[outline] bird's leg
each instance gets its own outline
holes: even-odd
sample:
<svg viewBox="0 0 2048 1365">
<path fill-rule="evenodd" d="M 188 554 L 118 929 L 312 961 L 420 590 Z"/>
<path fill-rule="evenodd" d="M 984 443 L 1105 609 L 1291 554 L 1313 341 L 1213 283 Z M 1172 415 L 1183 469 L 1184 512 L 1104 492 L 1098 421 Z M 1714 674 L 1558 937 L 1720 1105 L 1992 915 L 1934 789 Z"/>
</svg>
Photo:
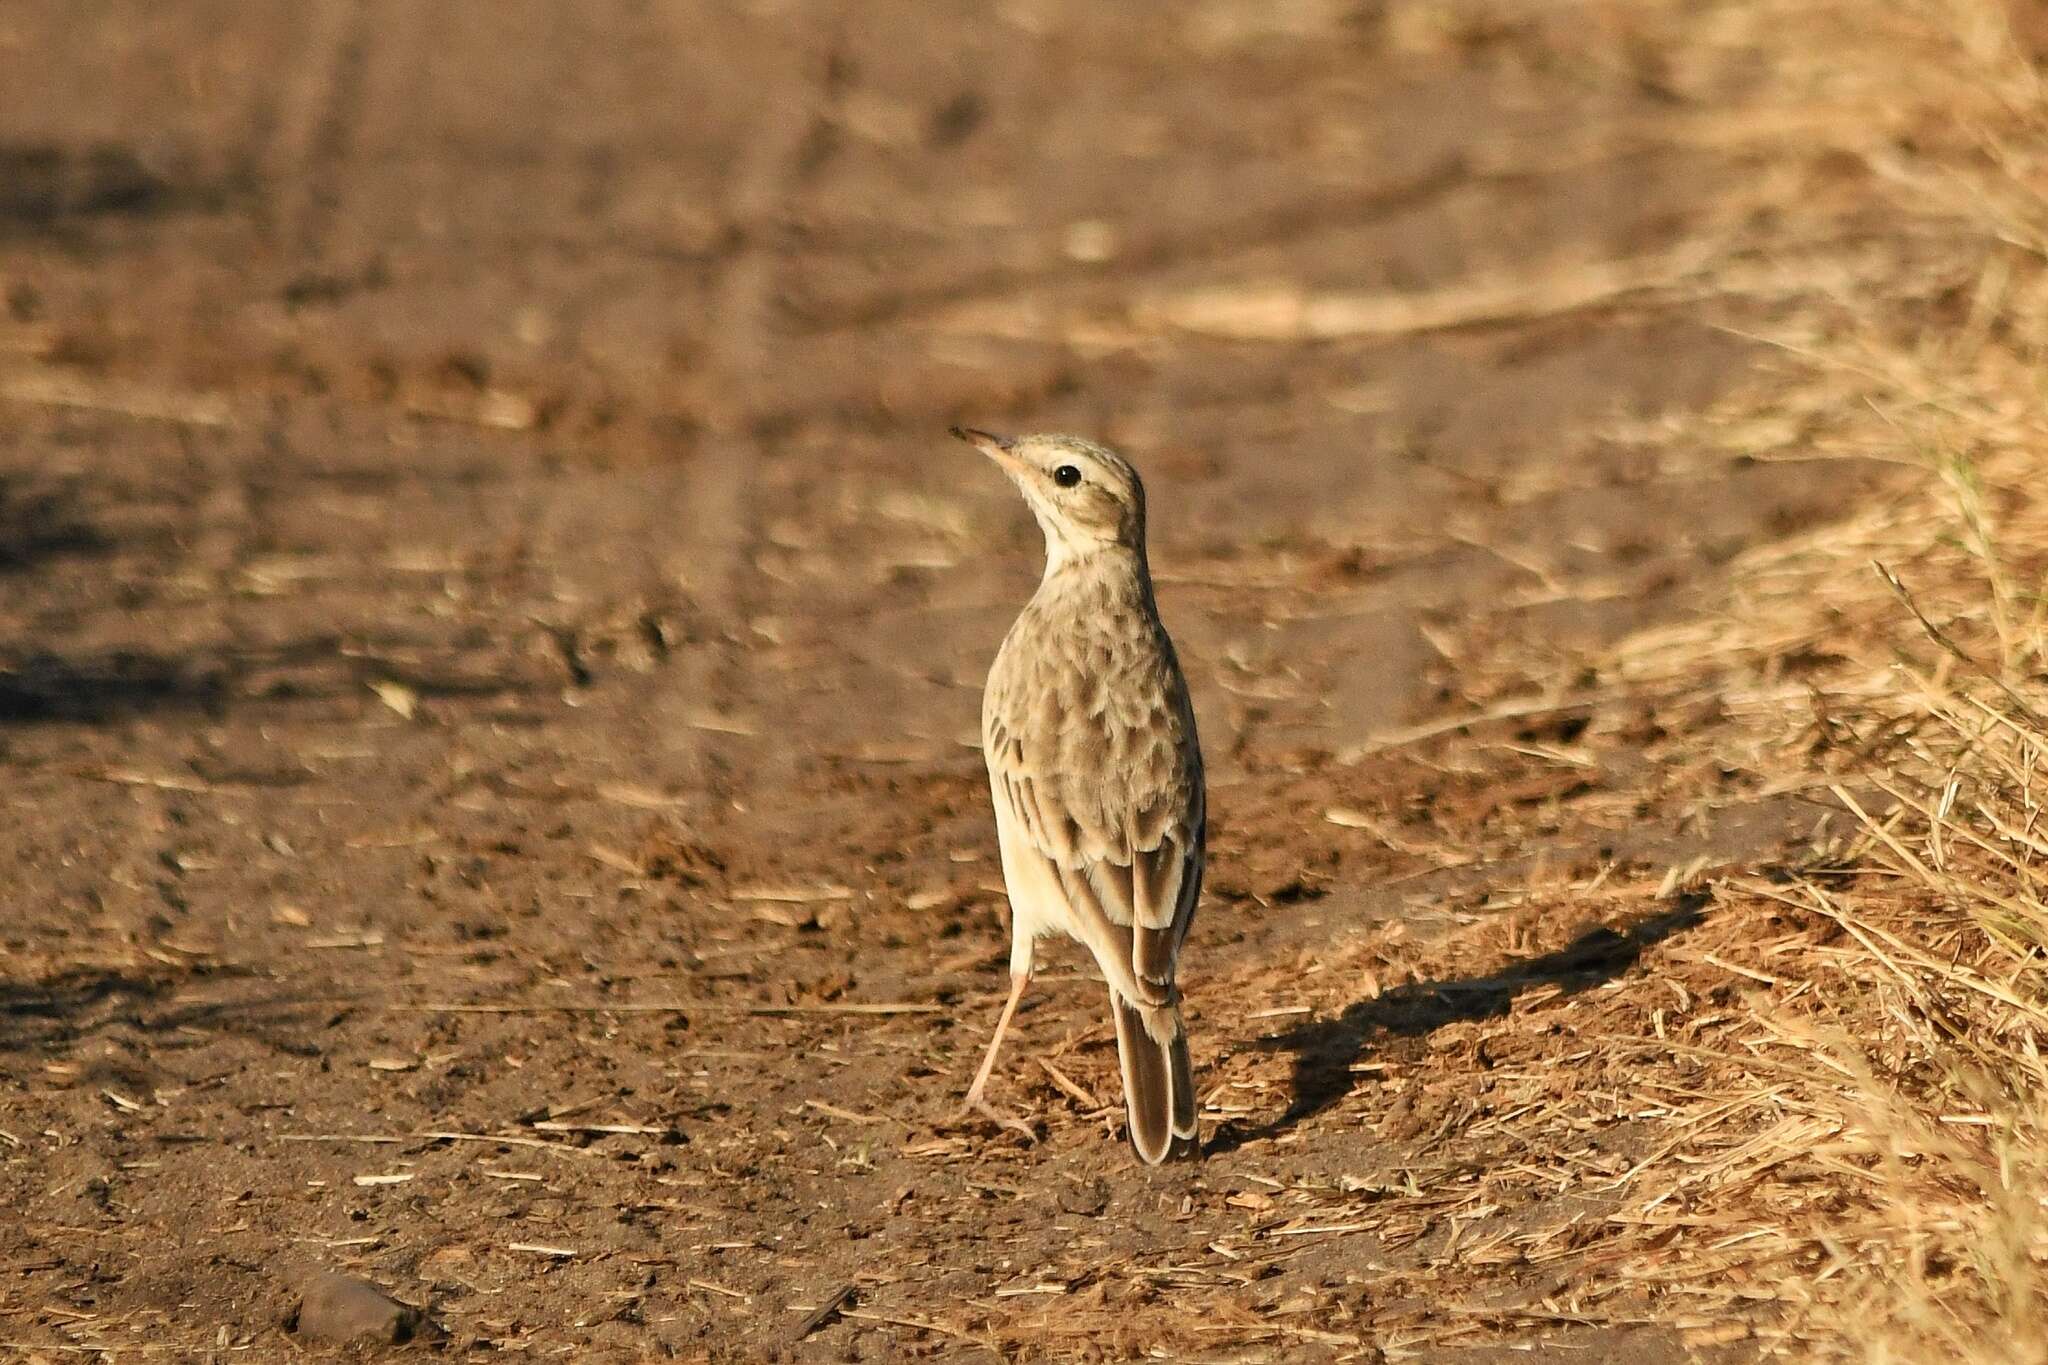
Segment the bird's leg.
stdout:
<svg viewBox="0 0 2048 1365">
<path fill-rule="evenodd" d="M 1031 979 L 1031 971 L 1012 973 L 1010 994 L 1001 1012 L 985 1056 L 963 1103 L 963 1109 L 980 1113 L 1000 1126 L 1018 1131 L 1028 1138 L 1035 1139 L 1035 1135 L 1023 1121 L 1000 1114 L 984 1100 L 983 1093 L 992 1073 L 1007 1028 Z"/>
<path fill-rule="evenodd" d="M 1008 1026 L 1030 980 L 1030 973 L 1012 974 L 1010 994 L 1000 1014 L 989 1046 L 964 1102 L 966 1107 L 979 1107 L 982 1103 L 982 1094 L 990 1077 Z"/>
</svg>

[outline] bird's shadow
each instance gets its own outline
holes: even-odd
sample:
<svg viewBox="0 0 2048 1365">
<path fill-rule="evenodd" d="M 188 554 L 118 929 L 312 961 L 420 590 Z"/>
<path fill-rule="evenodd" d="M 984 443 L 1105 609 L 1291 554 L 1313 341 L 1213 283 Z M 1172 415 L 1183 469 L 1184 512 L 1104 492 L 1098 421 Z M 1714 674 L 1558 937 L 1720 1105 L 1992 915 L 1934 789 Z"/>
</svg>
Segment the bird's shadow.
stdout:
<svg viewBox="0 0 2048 1365">
<path fill-rule="evenodd" d="M 1492 1018 L 1507 1014 L 1517 994 L 1540 985 L 1557 985 L 1570 994 L 1600 985 L 1630 969 L 1648 948 L 1700 922 L 1709 897 L 1702 893 L 1686 893 L 1668 910 L 1619 931 L 1603 926 L 1588 930 L 1562 949 L 1511 963 L 1487 975 L 1468 979 L 1411 983 L 1350 1004 L 1335 1018 L 1318 1020 L 1258 1042 L 1260 1048 L 1294 1051 L 1293 1099 L 1286 1112 L 1264 1124 L 1225 1123 L 1205 1146 L 1211 1156 L 1283 1133 L 1344 1099 L 1358 1082 L 1350 1067 L 1376 1037 L 1422 1037 L 1452 1023 Z"/>
</svg>

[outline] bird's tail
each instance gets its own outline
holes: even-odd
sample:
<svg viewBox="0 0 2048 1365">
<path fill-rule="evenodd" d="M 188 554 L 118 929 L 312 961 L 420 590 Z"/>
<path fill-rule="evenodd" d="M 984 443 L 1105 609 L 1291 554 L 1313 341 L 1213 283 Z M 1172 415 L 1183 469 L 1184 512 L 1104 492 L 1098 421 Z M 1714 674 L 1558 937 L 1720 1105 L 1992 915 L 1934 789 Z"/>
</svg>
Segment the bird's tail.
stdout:
<svg viewBox="0 0 2048 1365">
<path fill-rule="evenodd" d="M 1160 1164 L 1171 1154 L 1177 1142 L 1192 1143 L 1197 1134 L 1196 1102 L 1185 1030 L 1177 1005 L 1147 1006 L 1133 1002 L 1112 988 L 1110 994 L 1125 1093 L 1130 1139 L 1140 1159 L 1149 1164 Z"/>
</svg>

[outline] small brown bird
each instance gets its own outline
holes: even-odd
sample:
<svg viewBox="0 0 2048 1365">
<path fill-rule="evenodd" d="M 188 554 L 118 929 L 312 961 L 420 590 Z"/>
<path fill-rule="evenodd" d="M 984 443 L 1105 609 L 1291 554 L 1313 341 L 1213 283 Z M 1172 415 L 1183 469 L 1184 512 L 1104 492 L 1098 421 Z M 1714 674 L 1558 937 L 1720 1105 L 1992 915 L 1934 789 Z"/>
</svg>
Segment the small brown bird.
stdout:
<svg viewBox="0 0 2048 1365">
<path fill-rule="evenodd" d="M 1058 931 L 1091 950 L 1109 987 L 1133 1146 L 1142 1161 L 1156 1164 L 1197 1135 L 1196 1100 L 1176 981 L 1178 958 L 1198 902 L 1204 864 L 1205 806 L 1202 763 L 1185 680 L 1157 611 L 1146 558 L 1144 493 L 1137 472 L 1115 452 L 1078 437 L 1040 434 L 1011 439 L 956 427 L 952 433 L 994 460 L 1018 486 L 1045 534 L 1046 566 L 1041 584 L 1005 639 L 987 680 L 983 710 L 983 743 L 1012 918 L 1011 991 L 965 1103 L 999 1120 L 982 1098 L 1004 1035 L 1032 973 L 1036 939 Z"/>
</svg>

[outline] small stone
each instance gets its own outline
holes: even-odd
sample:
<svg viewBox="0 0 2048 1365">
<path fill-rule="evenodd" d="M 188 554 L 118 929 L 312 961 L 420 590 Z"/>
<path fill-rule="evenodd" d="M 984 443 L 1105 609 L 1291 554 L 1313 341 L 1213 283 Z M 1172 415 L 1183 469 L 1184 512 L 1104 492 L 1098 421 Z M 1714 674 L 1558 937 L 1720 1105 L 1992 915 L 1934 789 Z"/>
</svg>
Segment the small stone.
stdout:
<svg viewBox="0 0 2048 1365">
<path fill-rule="evenodd" d="M 1112 260 L 1118 253 L 1121 243 L 1116 229 L 1112 224 L 1099 220 L 1081 220 L 1068 225 L 1063 235 L 1062 248 L 1068 258 L 1080 263 L 1097 264 Z"/>
<path fill-rule="evenodd" d="M 365 1281 L 332 1272 L 321 1272 L 306 1280 L 299 1305 L 285 1325 L 289 1331 L 335 1345 L 404 1343 L 412 1338 L 424 1320 L 420 1310 L 396 1300 Z"/>
<path fill-rule="evenodd" d="M 1099 1217 L 1110 1202 L 1107 1184 L 1099 1179 L 1087 1183 L 1061 1188 L 1056 1197 L 1060 1208 L 1069 1213 L 1086 1217 Z"/>
</svg>

